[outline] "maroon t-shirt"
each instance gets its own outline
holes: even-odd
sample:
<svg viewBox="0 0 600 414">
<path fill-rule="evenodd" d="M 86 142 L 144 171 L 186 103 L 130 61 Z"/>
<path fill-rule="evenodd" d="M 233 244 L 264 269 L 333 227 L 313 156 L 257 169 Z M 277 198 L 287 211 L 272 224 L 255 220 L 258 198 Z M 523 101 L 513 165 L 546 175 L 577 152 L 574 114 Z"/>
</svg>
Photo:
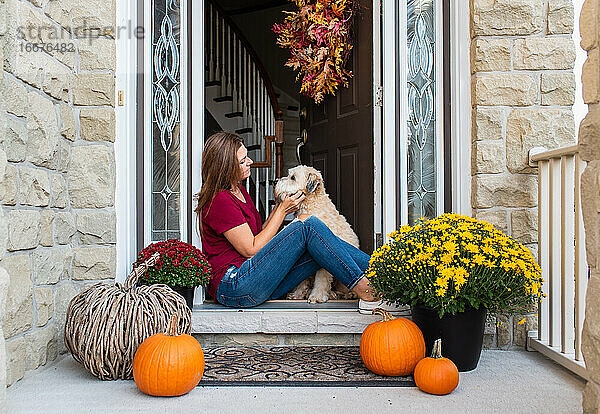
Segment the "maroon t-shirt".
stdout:
<svg viewBox="0 0 600 414">
<path fill-rule="evenodd" d="M 202 224 L 203 230 L 202 249 L 212 267 L 212 276 L 206 291 L 213 300 L 216 296 L 217 288 L 228 268 L 234 264 L 237 268 L 246 260 L 223 235 L 224 232 L 247 222 L 254 236 L 258 234 L 262 228 L 261 217 L 254 205 L 250 196 L 244 187 L 239 186 L 246 202 L 240 200 L 229 191 L 223 190 L 216 194 L 212 202 L 207 203 L 202 210 Z"/>
</svg>

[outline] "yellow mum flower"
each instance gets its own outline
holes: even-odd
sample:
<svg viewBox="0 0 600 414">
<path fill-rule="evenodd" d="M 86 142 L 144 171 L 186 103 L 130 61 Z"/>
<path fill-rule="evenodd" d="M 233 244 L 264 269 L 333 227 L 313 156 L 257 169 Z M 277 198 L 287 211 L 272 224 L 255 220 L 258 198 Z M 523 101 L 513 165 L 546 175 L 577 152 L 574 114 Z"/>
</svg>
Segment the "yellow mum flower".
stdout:
<svg viewBox="0 0 600 414">
<path fill-rule="evenodd" d="M 493 248 L 487 245 L 482 247 L 482 251 L 483 253 L 488 255 L 495 256 L 497 253 L 497 251 Z"/>
<path fill-rule="evenodd" d="M 446 253 L 442 255 L 440 259 L 443 264 L 448 265 L 452 262 L 453 258 L 453 255 L 448 253 Z"/>
<path fill-rule="evenodd" d="M 479 248 L 475 245 L 471 243 L 465 246 L 465 249 L 470 253 L 477 253 L 479 250 Z"/>
<path fill-rule="evenodd" d="M 441 288 L 446 289 L 447 289 L 448 285 L 448 279 L 442 277 L 438 277 L 437 279 L 436 277 L 435 285 Z"/>
</svg>

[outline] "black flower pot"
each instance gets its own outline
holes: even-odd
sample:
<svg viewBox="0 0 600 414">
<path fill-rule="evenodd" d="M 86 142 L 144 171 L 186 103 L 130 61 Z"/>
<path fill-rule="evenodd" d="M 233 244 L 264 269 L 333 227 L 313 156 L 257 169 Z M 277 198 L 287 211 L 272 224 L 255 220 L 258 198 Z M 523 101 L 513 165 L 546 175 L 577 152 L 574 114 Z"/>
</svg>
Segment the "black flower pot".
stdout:
<svg viewBox="0 0 600 414">
<path fill-rule="evenodd" d="M 469 371 L 475 369 L 479 360 L 482 348 L 487 310 L 482 307 L 478 309 L 470 308 L 455 315 L 446 314 L 440 319 L 437 310 L 419 305 L 411 306 L 412 314 L 412 319 L 422 331 L 427 349 L 426 354 L 430 356 L 435 339 L 442 338 L 442 355 L 452 360 L 460 372 Z"/>
<path fill-rule="evenodd" d="M 175 287 L 171 286 L 172 291 L 173 290 L 182 296 L 185 300 L 187 305 L 190 309 L 191 310 L 193 309 L 193 305 L 195 288 L 193 287 Z"/>
</svg>

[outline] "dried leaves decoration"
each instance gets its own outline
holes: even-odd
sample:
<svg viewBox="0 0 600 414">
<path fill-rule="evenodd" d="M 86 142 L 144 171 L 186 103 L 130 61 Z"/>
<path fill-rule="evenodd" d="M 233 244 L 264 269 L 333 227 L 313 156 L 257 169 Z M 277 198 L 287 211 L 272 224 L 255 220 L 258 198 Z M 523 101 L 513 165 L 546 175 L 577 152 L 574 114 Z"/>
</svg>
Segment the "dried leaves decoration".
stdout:
<svg viewBox="0 0 600 414">
<path fill-rule="evenodd" d="M 283 23 L 274 25 L 272 30 L 278 35 L 277 43 L 280 47 L 290 49 L 291 56 L 285 65 L 299 72 L 295 80 L 301 80 L 301 88 L 300 92 L 314 99 L 315 103 L 322 102 L 326 94 L 334 95 L 340 84 L 347 88 L 349 80 L 352 76 L 352 72 L 345 69 L 344 67 L 352 49 L 351 38 L 352 18 L 356 11 L 355 0 L 293 0 L 299 11 L 285 12 L 286 16 Z"/>
</svg>

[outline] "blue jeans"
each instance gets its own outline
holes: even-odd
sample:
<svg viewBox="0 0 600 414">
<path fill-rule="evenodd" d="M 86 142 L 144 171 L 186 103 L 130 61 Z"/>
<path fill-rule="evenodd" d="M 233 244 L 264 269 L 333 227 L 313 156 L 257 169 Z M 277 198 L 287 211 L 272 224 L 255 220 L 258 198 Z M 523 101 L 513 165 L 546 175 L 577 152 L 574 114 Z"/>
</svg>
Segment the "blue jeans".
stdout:
<svg viewBox="0 0 600 414">
<path fill-rule="evenodd" d="M 303 221 L 295 220 L 277 234 L 255 255 L 247 260 L 238 268 L 231 266 L 226 272 L 217 289 L 216 300 L 223 305 L 233 307 L 252 307 L 271 299 L 276 299 L 284 295 L 322 267 L 351 290 L 363 276 L 369 265 L 370 256 L 334 235 L 324 223 L 313 215 Z"/>
</svg>

